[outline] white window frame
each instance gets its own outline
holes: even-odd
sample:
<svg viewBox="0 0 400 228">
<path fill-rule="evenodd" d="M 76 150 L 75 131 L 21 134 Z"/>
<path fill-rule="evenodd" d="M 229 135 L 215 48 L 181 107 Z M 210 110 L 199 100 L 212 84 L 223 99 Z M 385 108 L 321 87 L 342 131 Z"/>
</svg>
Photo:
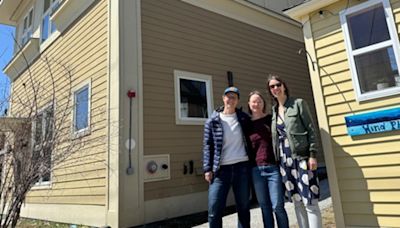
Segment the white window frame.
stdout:
<svg viewBox="0 0 400 228">
<path fill-rule="evenodd" d="M 394 95 L 400 93 L 400 87 L 393 87 L 382 90 L 367 92 L 362 94 L 361 91 L 356 67 L 354 58 L 355 56 L 367 53 L 384 48 L 393 47 L 393 49 L 397 65 L 400 72 L 400 62 L 399 43 L 398 34 L 396 30 L 395 23 L 392 10 L 390 4 L 389 0 L 370 0 L 365 2 L 344 10 L 340 12 L 340 17 L 342 30 L 344 33 L 344 39 L 346 47 L 347 54 L 350 66 L 350 70 L 357 101 L 363 101 L 389 96 Z M 364 47 L 354 50 L 352 49 L 351 40 L 346 17 L 351 14 L 361 11 L 374 6 L 382 3 L 386 17 L 386 21 L 390 37 L 390 40 L 384 41 L 379 43 Z"/>
<path fill-rule="evenodd" d="M 40 48 L 42 52 L 45 49 L 59 36 L 60 32 L 59 32 L 56 27 L 56 30 L 52 32 L 51 29 L 54 23 L 51 19 L 51 15 L 57 10 L 61 3 L 61 1 L 59 0 L 50 0 L 50 5 L 48 9 L 44 12 L 44 5 L 45 0 L 43 0 L 43 7 L 40 28 L 40 40 L 41 46 Z M 43 40 L 44 27 L 44 23 L 43 23 L 46 16 L 50 17 L 49 18 L 49 21 L 47 31 L 47 38 Z M 56 9 L 55 7 L 58 3 L 58 7 Z"/>
<path fill-rule="evenodd" d="M 48 181 L 43 181 L 43 176 L 39 177 L 39 180 L 35 183 L 34 187 L 35 189 L 40 188 L 49 188 L 51 185 L 53 177 L 52 178 L 52 173 L 50 170 L 50 180 Z M 55 115 L 55 103 L 49 103 L 40 109 L 38 112 L 39 115 L 47 112 L 44 112 L 50 107 L 52 106 L 53 108 L 53 115 Z M 33 125 L 32 138 L 32 148 L 34 154 L 36 149 L 35 147 L 36 127 L 36 120 Z M 44 138 L 46 126 L 48 125 L 44 124 L 45 122 L 45 115 L 43 115 L 42 120 L 42 134 L 42 138 Z"/>
<path fill-rule="evenodd" d="M 181 117 L 180 84 L 180 79 L 184 79 L 196 81 L 205 82 L 206 86 L 207 105 L 208 117 L 210 117 L 212 113 L 213 109 L 213 101 L 212 80 L 212 76 L 208 75 L 190 72 L 178 70 L 174 70 L 175 98 L 175 117 L 177 125 L 203 125 L 207 119 L 207 118 L 183 117 Z"/>
<path fill-rule="evenodd" d="M 73 107 L 72 113 L 73 115 L 71 127 L 72 129 L 72 137 L 75 138 L 81 137 L 90 134 L 91 126 L 91 80 L 84 82 L 79 85 L 72 91 Z M 80 129 L 76 131 L 75 129 L 76 123 L 75 124 L 76 118 L 76 111 L 77 113 L 76 106 L 76 95 L 80 92 L 87 88 L 88 90 L 88 114 L 87 119 L 88 125 L 86 128 Z"/>
<path fill-rule="evenodd" d="M 23 19 L 21 23 L 21 36 L 20 41 L 21 47 L 25 45 L 30 39 L 32 36 L 33 30 L 34 16 L 34 12 L 33 7 L 29 9 L 27 13 Z M 30 22 L 29 26 L 25 27 L 25 21 Z"/>
</svg>

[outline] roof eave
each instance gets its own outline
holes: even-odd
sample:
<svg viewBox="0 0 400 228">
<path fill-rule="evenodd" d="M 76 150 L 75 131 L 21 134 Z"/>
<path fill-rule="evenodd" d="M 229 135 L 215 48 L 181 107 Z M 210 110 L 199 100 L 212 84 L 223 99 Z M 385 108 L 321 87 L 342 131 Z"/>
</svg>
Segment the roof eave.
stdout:
<svg viewBox="0 0 400 228">
<path fill-rule="evenodd" d="M 320 9 L 326 6 L 334 3 L 340 0 L 311 0 L 292 8 L 285 11 L 284 12 L 285 14 L 294 19 L 298 21 L 300 21 L 303 16 L 307 15 L 312 12 Z"/>
<path fill-rule="evenodd" d="M 12 19 L 12 17 L 20 4 L 23 1 L 21 0 L 0 0 L 0 24 L 3 24 L 12 26 L 16 26 L 16 21 Z"/>
</svg>

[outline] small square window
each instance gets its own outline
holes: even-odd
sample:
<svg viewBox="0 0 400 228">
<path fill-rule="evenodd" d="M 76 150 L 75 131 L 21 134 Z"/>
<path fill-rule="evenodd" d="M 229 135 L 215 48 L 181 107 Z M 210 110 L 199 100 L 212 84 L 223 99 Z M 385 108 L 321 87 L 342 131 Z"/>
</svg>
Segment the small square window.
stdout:
<svg viewBox="0 0 400 228">
<path fill-rule="evenodd" d="M 78 134 L 82 133 L 86 133 L 90 127 L 90 85 L 88 84 L 74 92 L 74 109 L 73 128 L 73 132 Z"/>
<path fill-rule="evenodd" d="M 345 10 L 340 13 L 340 17 L 345 40 L 346 48 L 350 65 L 350 69 L 356 94 L 357 100 L 361 101 L 376 98 L 388 96 L 400 93 L 400 79 L 398 70 L 399 60 L 399 43 L 391 8 L 388 0 L 370 0 Z"/>
<path fill-rule="evenodd" d="M 175 78 L 176 120 L 176 124 L 204 124 L 204 121 L 210 116 L 212 111 L 211 86 L 211 76 L 207 75 L 175 70 L 174 72 Z"/>
</svg>

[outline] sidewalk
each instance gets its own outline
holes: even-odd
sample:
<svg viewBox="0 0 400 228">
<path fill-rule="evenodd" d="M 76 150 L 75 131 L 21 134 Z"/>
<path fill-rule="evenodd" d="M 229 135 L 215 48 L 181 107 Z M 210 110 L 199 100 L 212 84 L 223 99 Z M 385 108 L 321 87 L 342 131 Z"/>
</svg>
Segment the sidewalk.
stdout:
<svg viewBox="0 0 400 228">
<path fill-rule="evenodd" d="M 331 206 L 332 204 L 331 198 L 330 196 L 328 180 L 324 179 L 324 180 L 320 181 L 320 186 L 321 194 L 319 204 L 321 211 Z M 251 227 L 258 228 L 262 228 L 263 226 L 261 211 L 259 207 L 251 209 Z M 237 215 L 238 214 L 234 213 L 223 217 L 223 228 L 237 228 Z M 288 202 L 284 204 L 288 214 L 289 220 L 290 225 L 294 225 L 298 223 L 295 215 L 293 203 Z M 198 228 L 208 228 L 208 223 L 206 223 L 193 227 Z"/>
</svg>

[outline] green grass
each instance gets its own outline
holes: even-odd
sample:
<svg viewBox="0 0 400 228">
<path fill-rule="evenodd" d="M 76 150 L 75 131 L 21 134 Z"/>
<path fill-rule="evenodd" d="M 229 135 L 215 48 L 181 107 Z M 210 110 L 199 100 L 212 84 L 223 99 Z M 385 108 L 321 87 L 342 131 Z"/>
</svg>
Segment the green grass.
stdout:
<svg viewBox="0 0 400 228">
<path fill-rule="evenodd" d="M 53 227 L 62 228 L 70 228 L 70 225 L 72 224 L 59 223 L 47 221 L 30 219 L 27 219 L 21 218 L 17 225 L 18 228 L 55 228 Z M 77 227 L 82 228 L 90 228 L 89 226 L 85 226 L 77 225 Z"/>
</svg>

